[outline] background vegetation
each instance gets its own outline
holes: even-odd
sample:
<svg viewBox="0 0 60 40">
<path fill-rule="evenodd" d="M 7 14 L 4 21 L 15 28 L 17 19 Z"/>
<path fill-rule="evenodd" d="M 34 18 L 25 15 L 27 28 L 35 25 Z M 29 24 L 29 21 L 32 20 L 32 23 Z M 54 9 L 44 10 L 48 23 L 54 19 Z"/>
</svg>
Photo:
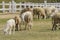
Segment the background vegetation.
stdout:
<svg viewBox="0 0 60 40">
<path fill-rule="evenodd" d="M 43 3 L 45 1 L 43 0 L 14 0 L 17 2 L 32 2 L 37 3 L 35 2 Z M 53 2 L 60 2 L 60 0 L 47 0 L 47 2 L 50 2 L 48 3 Z M 0 0 L 1 3 L 3 1 L 8 2 L 12 0 Z"/>
</svg>

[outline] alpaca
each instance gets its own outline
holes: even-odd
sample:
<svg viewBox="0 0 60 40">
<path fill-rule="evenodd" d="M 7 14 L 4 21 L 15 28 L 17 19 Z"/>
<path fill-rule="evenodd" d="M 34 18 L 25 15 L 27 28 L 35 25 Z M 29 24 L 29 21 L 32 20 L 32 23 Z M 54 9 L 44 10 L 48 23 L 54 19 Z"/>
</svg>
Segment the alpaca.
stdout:
<svg viewBox="0 0 60 40">
<path fill-rule="evenodd" d="M 16 31 L 21 30 L 21 18 L 19 16 L 15 16 L 14 20 L 15 18 L 15 26 L 16 24 L 15 28 L 16 26 Z"/>
<path fill-rule="evenodd" d="M 54 10 L 56 11 L 54 12 L 50 15 L 52 18 L 52 25 L 53 23 L 52 29 L 53 31 L 57 29 L 57 25 L 58 27 L 60 24 L 60 12 L 58 10 Z"/>
<path fill-rule="evenodd" d="M 8 34 L 12 35 L 11 34 L 11 32 L 15 33 L 15 20 L 13 19 L 9 19 L 7 22 L 3 31 L 5 32 L 3 33 L 7 35 Z M 12 32 L 12 30 L 13 30 L 13 31 Z"/>
<path fill-rule="evenodd" d="M 31 11 L 27 11 L 25 12 L 21 15 L 22 21 L 23 21 L 25 25 L 25 29 L 28 29 L 26 28 L 30 29 L 32 25 L 33 17 L 32 12 Z"/>
<path fill-rule="evenodd" d="M 57 8 L 54 6 L 50 6 L 52 7 L 44 7 L 46 16 L 46 18 L 50 18 L 50 15 L 54 12 L 56 11 L 57 13 Z"/>
<path fill-rule="evenodd" d="M 35 7 L 37 8 L 33 8 L 33 17 L 35 14 L 38 15 L 38 20 L 40 16 L 41 17 L 43 17 L 41 18 L 46 19 L 46 16 L 44 8 L 40 7 Z"/>
</svg>

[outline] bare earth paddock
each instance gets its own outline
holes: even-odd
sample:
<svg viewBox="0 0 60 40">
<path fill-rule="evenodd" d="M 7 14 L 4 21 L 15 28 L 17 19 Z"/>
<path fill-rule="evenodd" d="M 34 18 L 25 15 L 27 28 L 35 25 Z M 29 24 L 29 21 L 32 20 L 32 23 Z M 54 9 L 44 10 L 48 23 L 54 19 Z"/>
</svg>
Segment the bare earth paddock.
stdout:
<svg viewBox="0 0 60 40">
<path fill-rule="evenodd" d="M 39 19 L 41 20 L 35 19 L 34 18 L 33 25 L 33 26 L 31 30 L 29 31 L 25 30 L 27 31 L 24 30 L 20 31 L 16 31 L 16 33 L 11 35 L 4 35 L 2 31 L 3 28 L 7 20 L 14 17 L 16 15 L 20 15 L 18 14 L 0 14 L 0 40 L 60 40 L 60 30 L 55 31 L 51 31 L 52 26 L 52 22 L 51 19 L 45 19 L 47 20 Z M 23 25 L 22 28 L 24 28 Z"/>
</svg>

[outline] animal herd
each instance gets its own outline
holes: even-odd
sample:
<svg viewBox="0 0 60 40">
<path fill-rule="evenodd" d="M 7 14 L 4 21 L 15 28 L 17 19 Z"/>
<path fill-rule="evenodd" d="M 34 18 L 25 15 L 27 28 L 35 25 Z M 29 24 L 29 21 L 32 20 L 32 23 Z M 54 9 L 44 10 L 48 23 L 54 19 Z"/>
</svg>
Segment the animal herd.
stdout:
<svg viewBox="0 0 60 40">
<path fill-rule="evenodd" d="M 24 30 L 30 30 L 33 24 L 33 20 L 35 15 L 37 15 L 39 21 L 39 18 L 45 19 L 50 18 L 52 18 L 52 22 L 53 26 L 52 27 L 52 31 L 54 31 L 58 28 L 56 27 L 60 25 L 60 13 L 58 9 L 54 6 L 50 6 L 52 7 L 43 7 L 45 8 L 41 7 L 37 7 L 31 8 L 26 8 L 21 11 L 19 16 L 15 16 L 14 18 L 8 20 L 3 30 L 4 34 L 8 34 L 15 33 L 15 31 L 19 31 L 20 30 L 21 32 L 22 29 L 21 28 L 22 26 L 20 25 L 24 24 L 25 26 Z"/>
</svg>

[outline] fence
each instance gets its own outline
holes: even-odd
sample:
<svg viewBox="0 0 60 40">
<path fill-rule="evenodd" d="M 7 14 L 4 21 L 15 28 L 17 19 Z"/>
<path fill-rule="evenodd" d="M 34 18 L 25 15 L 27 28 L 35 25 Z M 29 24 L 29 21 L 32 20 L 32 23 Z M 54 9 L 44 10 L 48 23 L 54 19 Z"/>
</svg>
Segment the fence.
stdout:
<svg viewBox="0 0 60 40">
<path fill-rule="evenodd" d="M 21 3 L 17 3 L 13 1 L 8 3 L 5 3 L 3 0 L 1 4 L 0 2 L 0 12 L 4 12 L 3 13 L 7 11 L 7 12 L 12 13 L 14 13 L 18 11 L 19 13 L 23 8 L 30 7 L 28 8 L 40 7 L 53 6 L 51 5 L 58 7 L 56 8 L 60 9 L 60 3 L 46 3 L 48 2 L 41 3 L 34 3 L 28 2 L 29 3 L 24 2 L 26 3 L 19 2 Z"/>
</svg>

